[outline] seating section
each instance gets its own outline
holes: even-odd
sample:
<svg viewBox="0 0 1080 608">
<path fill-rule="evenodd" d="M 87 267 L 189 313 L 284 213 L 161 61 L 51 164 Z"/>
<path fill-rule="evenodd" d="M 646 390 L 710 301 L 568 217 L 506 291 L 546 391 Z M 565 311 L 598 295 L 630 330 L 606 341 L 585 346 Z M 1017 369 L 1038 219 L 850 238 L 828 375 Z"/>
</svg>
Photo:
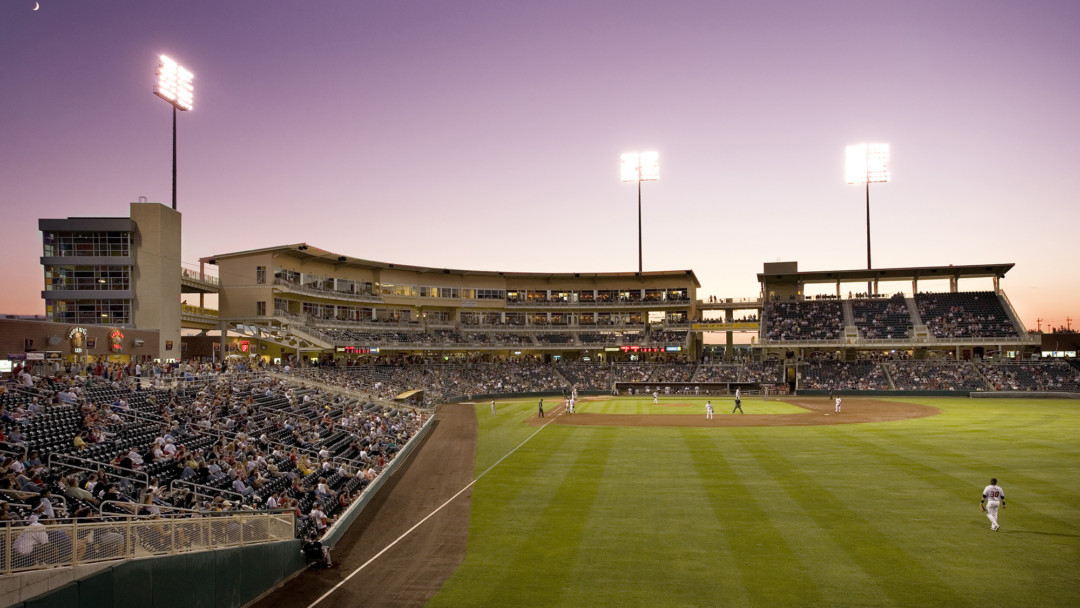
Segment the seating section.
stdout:
<svg viewBox="0 0 1080 608">
<path fill-rule="evenodd" d="M 906 339 L 912 336 L 913 327 L 910 315 L 903 294 L 898 294 L 886 300 L 878 299 L 856 299 L 850 301 L 855 324 L 863 338 L 870 339 Z"/>
<path fill-rule="evenodd" d="M 984 390 L 988 388 L 972 365 L 967 362 L 896 361 L 884 363 L 892 380 L 896 390 L 958 390 L 965 391 Z"/>
<path fill-rule="evenodd" d="M 558 371 L 562 374 L 571 385 L 581 391 L 607 391 L 611 389 L 612 376 L 611 365 L 606 363 L 578 362 L 566 363 L 560 362 L 557 367 Z"/>
<path fill-rule="evenodd" d="M 798 365 L 799 388 L 807 390 L 884 390 L 888 388 L 888 383 L 881 366 L 873 362 L 813 361 Z"/>
<path fill-rule="evenodd" d="M 22 387 L 0 394 L 1 452 L 11 457 L 1 463 L 0 491 L 10 503 L 34 508 L 42 502 L 43 491 L 52 490 L 50 501 L 57 518 L 72 517 L 107 520 L 140 512 L 154 513 L 177 508 L 210 511 L 264 508 L 269 505 L 298 510 L 301 528 L 313 523 L 308 514 L 316 508 L 331 518 L 352 501 L 420 427 L 424 417 L 414 411 L 347 399 L 258 373 L 238 374 L 199 369 L 197 374 L 184 373 L 174 385 L 155 378 L 151 389 L 124 376 L 119 367 L 114 374 L 85 381 L 63 377 L 39 379 L 32 388 Z M 9 521 L 27 523 L 17 512 Z"/>
<path fill-rule="evenodd" d="M 807 301 L 770 302 L 765 305 L 764 314 L 768 340 L 788 341 L 837 340 L 841 337 L 843 328 L 843 311 L 841 303 L 836 300 L 805 300 Z"/>
<path fill-rule="evenodd" d="M 741 377 L 743 366 L 738 364 L 701 364 L 692 379 L 693 382 L 714 383 L 739 382 Z"/>
<path fill-rule="evenodd" d="M 1054 361 L 1046 363 L 1008 364 L 980 364 L 978 368 L 988 380 L 993 390 L 1006 391 L 1062 391 L 1075 392 L 1080 391 L 1080 371 L 1065 361 Z"/>
<path fill-rule="evenodd" d="M 992 292 L 959 292 L 957 293 L 919 293 L 915 298 L 920 318 L 935 338 L 977 338 L 1016 337 L 1017 333 L 998 296 Z"/>
</svg>

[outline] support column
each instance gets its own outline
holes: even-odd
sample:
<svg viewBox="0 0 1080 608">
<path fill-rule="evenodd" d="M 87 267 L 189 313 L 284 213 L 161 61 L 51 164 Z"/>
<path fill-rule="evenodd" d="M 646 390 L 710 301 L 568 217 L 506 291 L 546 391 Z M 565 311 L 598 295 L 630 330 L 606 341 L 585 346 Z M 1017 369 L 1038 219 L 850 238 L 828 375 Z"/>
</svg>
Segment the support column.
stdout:
<svg viewBox="0 0 1080 608">
<path fill-rule="evenodd" d="M 733 352 L 734 348 L 733 337 L 734 332 L 729 329 L 726 333 L 726 343 L 725 360 L 729 361 L 733 359 Z M 730 309 L 725 311 L 725 322 L 730 323 L 734 321 L 734 311 Z"/>
</svg>

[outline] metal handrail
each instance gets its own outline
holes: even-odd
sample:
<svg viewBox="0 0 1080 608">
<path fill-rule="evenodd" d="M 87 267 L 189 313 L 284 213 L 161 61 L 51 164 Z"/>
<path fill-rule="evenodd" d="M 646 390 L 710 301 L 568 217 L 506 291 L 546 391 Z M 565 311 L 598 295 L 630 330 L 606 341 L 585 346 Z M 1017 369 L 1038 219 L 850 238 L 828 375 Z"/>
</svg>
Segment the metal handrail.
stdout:
<svg viewBox="0 0 1080 608">
<path fill-rule="evenodd" d="M 45 526 L 0 526 L 0 572 L 6 574 L 50 568 L 210 550 L 223 547 L 233 547 L 293 540 L 296 536 L 296 515 L 291 509 L 270 511 L 236 511 L 206 512 L 156 517 L 134 516 L 112 521 L 73 520 L 69 523 L 50 523 Z M 70 542 L 66 555 L 58 552 L 56 543 L 43 541 L 46 534 L 55 532 L 65 534 Z M 23 543 L 15 542 L 24 534 L 42 537 L 42 541 Z"/>
<path fill-rule="evenodd" d="M 48 465 L 49 469 L 53 468 L 54 458 L 69 460 L 73 460 L 84 463 L 89 463 L 97 468 L 88 468 L 68 463 L 63 463 L 68 467 L 90 472 L 95 473 L 99 472 L 103 470 L 111 475 L 117 477 L 130 478 L 129 476 L 118 474 L 112 471 L 123 471 L 132 473 L 134 476 L 141 477 L 143 486 L 149 485 L 149 475 L 145 472 L 118 466 L 113 464 L 75 456 L 67 454 L 51 453 L 48 459 Z"/>
</svg>

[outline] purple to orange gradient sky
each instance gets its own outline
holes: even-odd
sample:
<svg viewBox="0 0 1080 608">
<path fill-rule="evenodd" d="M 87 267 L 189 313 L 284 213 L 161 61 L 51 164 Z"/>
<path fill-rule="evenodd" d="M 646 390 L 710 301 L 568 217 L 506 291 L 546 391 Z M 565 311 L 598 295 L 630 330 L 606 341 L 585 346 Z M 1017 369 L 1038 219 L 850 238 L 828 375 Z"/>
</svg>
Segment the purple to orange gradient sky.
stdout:
<svg viewBox="0 0 1080 608">
<path fill-rule="evenodd" d="M 352 2 L 41 0 L 5 0 L 0 6 L 0 236 L 5 248 L 0 313 L 42 314 L 39 217 L 124 216 L 131 200 L 170 201 L 171 125 L 170 106 L 152 94 L 158 54 L 167 54 L 195 72 L 195 109 L 179 116 L 179 209 L 184 213 L 183 259 L 301 241 L 350 256 L 418 265 L 506 271 L 630 271 L 637 267 L 636 188 L 619 182 L 619 155 L 640 148 L 660 151 L 661 180 L 644 187 L 644 269 L 695 269 L 706 295 L 754 297 L 763 261 L 796 260 L 807 271 L 865 266 L 864 190 L 844 184 L 844 147 L 855 142 L 891 143 L 893 182 L 872 187 L 873 259 L 876 267 L 1016 262 L 1002 284 L 1028 327 L 1080 322 L 1080 276 L 1076 253 L 1080 200 L 1080 3 L 1062 2 L 505 2 Z"/>
</svg>

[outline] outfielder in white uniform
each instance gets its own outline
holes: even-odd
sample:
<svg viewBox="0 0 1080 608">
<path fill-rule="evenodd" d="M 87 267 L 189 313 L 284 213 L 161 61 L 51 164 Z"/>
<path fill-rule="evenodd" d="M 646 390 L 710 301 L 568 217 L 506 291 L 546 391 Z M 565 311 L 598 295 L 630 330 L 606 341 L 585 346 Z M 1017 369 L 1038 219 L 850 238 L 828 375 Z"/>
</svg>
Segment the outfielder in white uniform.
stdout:
<svg viewBox="0 0 1080 608">
<path fill-rule="evenodd" d="M 841 405 L 842 401 L 840 397 L 838 395 L 835 399 L 835 413 L 840 413 L 841 411 Z"/>
<path fill-rule="evenodd" d="M 709 420 L 713 419 L 714 407 L 709 400 L 706 405 L 706 419 Z"/>
<path fill-rule="evenodd" d="M 653 399 L 654 397 L 653 405 L 658 404 L 658 392 L 654 391 L 653 394 Z"/>
<path fill-rule="evenodd" d="M 494 398 L 491 402 L 491 415 L 494 416 L 496 415 L 496 404 Z"/>
<path fill-rule="evenodd" d="M 999 530 L 998 517 L 999 508 L 1005 508 L 1005 499 L 1003 489 L 997 485 L 997 478 L 992 478 L 989 485 L 984 488 L 980 505 L 981 510 L 985 512 L 991 523 L 991 530 L 995 531 Z"/>
</svg>

